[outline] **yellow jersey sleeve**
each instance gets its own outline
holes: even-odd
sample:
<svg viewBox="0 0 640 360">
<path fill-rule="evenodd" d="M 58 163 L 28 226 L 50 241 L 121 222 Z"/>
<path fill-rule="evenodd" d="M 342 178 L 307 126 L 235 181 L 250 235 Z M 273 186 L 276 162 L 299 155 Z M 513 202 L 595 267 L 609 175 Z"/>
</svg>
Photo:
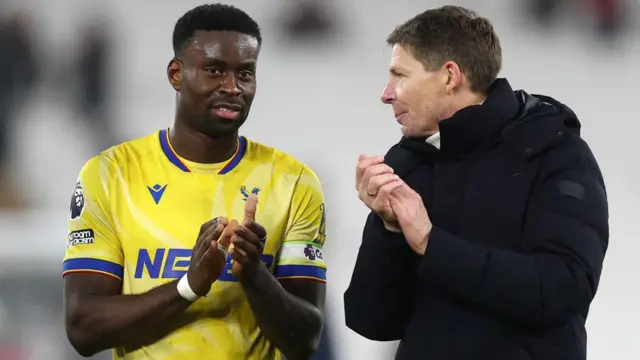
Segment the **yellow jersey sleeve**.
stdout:
<svg viewBox="0 0 640 360">
<path fill-rule="evenodd" d="M 102 154 L 89 160 L 81 170 L 72 195 L 70 207 L 70 218 L 68 222 L 68 237 L 65 256 L 63 263 L 63 276 L 70 273 L 97 273 L 107 275 L 121 280 L 123 276 L 123 268 L 124 260 L 122 248 L 114 227 L 113 214 L 111 210 L 109 194 L 112 187 L 116 168 L 110 159 Z"/>
<path fill-rule="evenodd" d="M 327 267 L 324 261 L 322 252 L 326 239 L 326 213 L 322 188 L 319 179 L 311 169 L 304 167 L 293 193 L 292 204 L 292 220 L 280 249 L 275 269 L 275 276 L 280 279 L 291 278 L 307 279 L 326 282 L 326 275 Z"/>
</svg>

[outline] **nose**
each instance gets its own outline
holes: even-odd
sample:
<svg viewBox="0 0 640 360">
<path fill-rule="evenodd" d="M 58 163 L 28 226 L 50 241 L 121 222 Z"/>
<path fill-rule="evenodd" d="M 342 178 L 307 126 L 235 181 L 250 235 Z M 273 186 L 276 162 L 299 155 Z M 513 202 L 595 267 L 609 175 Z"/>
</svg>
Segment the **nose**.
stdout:
<svg viewBox="0 0 640 360">
<path fill-rule="evenodd" d="M 388 83 L 383 90 L 383 91 L 381 95 L 381 101 L 385 104 L 391 104 L 395 101 L 396 97 L 395 91 L 391 83 Z"/>
<path fill-rule="evenodd" d="M 220 91 L 230 96 L 237 96 L 241 93 L 241 89 L 238 86 L 238 82 L 234 74 L 228 72 L 224 77 L 221 82 L 220 87 Z"/>
</svg>

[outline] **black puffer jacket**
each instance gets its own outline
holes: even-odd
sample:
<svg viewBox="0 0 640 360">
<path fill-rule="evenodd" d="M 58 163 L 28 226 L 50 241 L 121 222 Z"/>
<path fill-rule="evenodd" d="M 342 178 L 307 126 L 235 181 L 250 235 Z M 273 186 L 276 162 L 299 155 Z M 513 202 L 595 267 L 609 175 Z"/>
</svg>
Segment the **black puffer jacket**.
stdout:
<svg viewBox="0 0 640 360">
<path fill-rule="evenodd" d="M 585 322 L 590 304 L 596 292 L 608 241 L 608 205 L 602 176 L 594 156 L 579 134 L 580 125 L 576 116 L 569 108 L 550 98 L 513 91 L 506 80 L 500 79 L 492 86 L 485 104 L 466 108 L 440 123 L 441 147 L 439 151 L 420 139 L 403 139 L 388 152 L 385 160 L 423 199 L 434 225 L 425 256 L 419 256 L 411 250 L 402 236 L 386 231 L 376 215 L 369 215 L 351 283 L 344 297 L 347 327 L 372 340 L 402 340 L 396 356 L 398 360 L 430 359 L 439 360 L 569 360 L 586 358 Z"/>
</svg>

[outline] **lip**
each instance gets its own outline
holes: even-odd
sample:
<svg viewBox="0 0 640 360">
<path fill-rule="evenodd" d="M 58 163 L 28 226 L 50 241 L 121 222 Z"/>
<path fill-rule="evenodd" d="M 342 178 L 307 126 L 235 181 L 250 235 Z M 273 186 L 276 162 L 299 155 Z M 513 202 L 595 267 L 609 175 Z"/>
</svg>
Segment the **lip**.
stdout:
<svg viewBox="0 0 640 360">
<path fill-rule="evenodd" d="M 216 117 L 220 119 L 224 119 L 234 121 L 239 119 L 241 115 L 241 111 L 235 110 L 233 110 L 225 105 L 225 107 L 217 108 L 212 108 L 212 112 Z"/>
<path fill-rule="evenodd" d="M 233 111 L 238 111 L 238 112 L 243 110 L 243 106 L 239 104 L 235 103 L 225 102 L 217 102 L 212 105 L 213 110 L 214 109 L 227 108 Z"/>
<path fill-rule="evenodd" d="M 407 114 L 407 112 L 401 112 L 403 113 L 394 114 L 395 117 L 397 122 L 401 124 L 402 124 L 401 119 L 402 121 L 403 116 Z"/>
</svg>

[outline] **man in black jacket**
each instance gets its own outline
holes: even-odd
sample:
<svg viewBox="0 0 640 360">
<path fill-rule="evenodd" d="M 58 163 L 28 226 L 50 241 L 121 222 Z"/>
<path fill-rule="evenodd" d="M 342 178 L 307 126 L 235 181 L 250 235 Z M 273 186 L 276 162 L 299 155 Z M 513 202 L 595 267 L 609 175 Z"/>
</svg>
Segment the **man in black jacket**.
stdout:
<svg viewBox="0 0 640 360">
<path fill-rule="evenodd" d="M 586 358 L 585 320 L 599 281 L 608 240 L 608 205 L 601 172 L 587 144 L 580 138 L 578 118 L 568 107 L 549 97 L 513 91 L 506 79 L 496 79 L 501 66 L 501 47 L 490 21 L 464 8 L 449 6 L 424 12 L 397 28 L 387 39 L 393 50 L 389 80 L 381 99 L 392 106 L 404 136 L 384 157 L 360 156 L 356 172 L 356 185 L 361 201 L 371 209 L 350 286 L 344 296 L 347 326 L 368 339 L 381 341 L 402 340 L 396 355 L 397 360 L 421 359 L 452 360 L 562 360 Z"/>
</svg>

